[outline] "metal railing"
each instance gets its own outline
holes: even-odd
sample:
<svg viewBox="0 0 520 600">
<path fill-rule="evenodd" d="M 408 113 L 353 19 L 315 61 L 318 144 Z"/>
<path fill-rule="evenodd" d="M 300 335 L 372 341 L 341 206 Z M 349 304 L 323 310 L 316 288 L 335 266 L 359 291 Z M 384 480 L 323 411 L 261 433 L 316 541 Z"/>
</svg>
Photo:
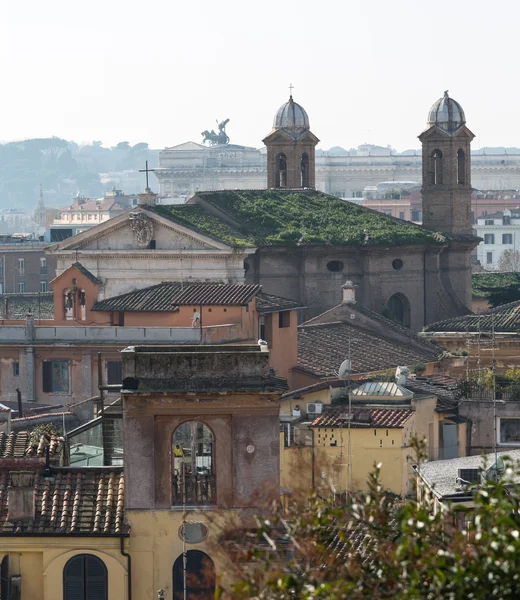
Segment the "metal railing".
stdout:
<svg viewBox="0 0 520 600">
<path fill-rule="evenodd" d="M 205 474 L 200 473 L 194 474 L 187 473 L 183 474 L 175 473 L 172 478 L 173 494 L 173 504 L 177 506 L 182 505 L 205 505 L 214 504 L 216 501 L 215 476 L 213 473 Z"/>
</svg>

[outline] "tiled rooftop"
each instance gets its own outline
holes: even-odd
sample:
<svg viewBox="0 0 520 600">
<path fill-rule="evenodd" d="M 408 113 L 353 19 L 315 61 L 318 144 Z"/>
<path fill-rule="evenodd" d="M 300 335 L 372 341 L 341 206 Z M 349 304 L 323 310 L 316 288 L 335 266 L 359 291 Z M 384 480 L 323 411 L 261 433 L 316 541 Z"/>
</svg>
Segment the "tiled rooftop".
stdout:
<svg viewBox="0 0 520 600">
<path fill-rule="evenodd" d="M 54 319 L 54 305 L 53 292 L 41 292 L 43 293 L 7 294 L 0 294 L 0 318 L 7 319 L 25 319 L 28 315 L 32 315 L 36 319 Z"/>
<path fill-rule="evenodd" d="M 76 262 L 71 265 L 74 267 L 79 271 L 93 283 L 99 285 L 101 285 L 102 282 L 85 267 L 80 263 Z"/>
<path fill-rule="evenodd" d="M 298 336 L 298 360 L 297 367 L 318 377 L 325 377 L 336 376 L 341 363 L 346 359 L 350 340 L 351 348 L 352 374 L 367 373 L 384 370 L 406 365 L 411 366 L 420 362 L 424 363 L 435 362 L 438 356 L 438 350 L 433 346 L 412 346 L 397 338 L 393 340 L 379 336 L 374 333 L 363 330 L 346 322 L 337 322 L 311 325 L 305 324 L 299 327 Z"/>
<path fill-rule="evenodd" d="M 149 312 L 174 312 L 182 305 L 244 305 L 249 303 L 258 293 L 261 289 L 259 285 L 239 284 L 218 284 L 196 283 L 166 282 L 160 284 L 96 302 L 93 307 L 93 311 Z"/>
<path fill-rule="evenodd" d="M 1 459 L 12 458 L 45 458 L 46 452 L 46 447 L 49 446 L 49 453 L 50 457 L 56 457 L 60 455 L 64 447 L 64 441 L 62 437 L 42 435 L 38 437 L 31 436 L 30 432 L 24 431 L 14 431 L 8 434 L 4 432 L 0 432 L 0 469 L 1 467 Z"/>
<path fill-rule="evenodd" d="M 414 410 L 409 409 L 391 408 L 393 409 L 381 408 L 353 407 L 351 410 L 352 418 L 348 419 L 348 407 L 344 406 L 339 406 L 329 407 L 325 406 L 323 413 L 312 422 L 312 427 L 347 427 L 350 420 L 350 426 L 357 428 L 399 428 L 403 427 L 405 423 L 413 414 Z"/>
<path fill-rule="evenodd" d="M 122 468 L 112 467 L 108 468 L 75 468 L 52 469 L 50 476 L 37 473 L 34 487 L 36 510 L 34 519 L 28 521 L 12 523 L 8 522 L 8 497 L 9 471 L 0 471 L 0 534 L 26 533 L 46 535 L 50 533 L 67 535 L 88 534 L 113 536 L 126 533 L 124 521 L 124 477 Z"/>
<path fill-rule="evenodd" d="M 305 308 L 301 303 L 285 298 L 271 294 L 267 294 L 263 292 L 259 292 L 256 297 L 256 308 L 258 313 L 267 313 L 301 309 Z"/>
<path fill-rule="evenodd" d="M 473 314 L 441 321 L 428 325 L 424 331 L 429 332 L 491 332 L 493 328 L 498 333 L 520 333 L 520 301 L 516 301 L 511 303 L 505 304 L 481 314 Z"/>
</svg>

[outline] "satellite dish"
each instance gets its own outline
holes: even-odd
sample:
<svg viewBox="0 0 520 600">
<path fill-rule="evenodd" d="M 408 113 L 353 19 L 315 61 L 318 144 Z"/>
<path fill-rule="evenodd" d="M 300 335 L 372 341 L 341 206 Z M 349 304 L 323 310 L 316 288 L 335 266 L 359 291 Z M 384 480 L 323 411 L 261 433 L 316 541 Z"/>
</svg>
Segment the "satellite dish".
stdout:
<svg viewBox="0 0 520 600">
<path fill-rule="evenodd" d="M 345 379 L 351 372 L 351 361 L 352 360 L 348 359 L 344 361 L 343 361 L 339 369 L 339 378 L 341 379 Z"/>
</svg>

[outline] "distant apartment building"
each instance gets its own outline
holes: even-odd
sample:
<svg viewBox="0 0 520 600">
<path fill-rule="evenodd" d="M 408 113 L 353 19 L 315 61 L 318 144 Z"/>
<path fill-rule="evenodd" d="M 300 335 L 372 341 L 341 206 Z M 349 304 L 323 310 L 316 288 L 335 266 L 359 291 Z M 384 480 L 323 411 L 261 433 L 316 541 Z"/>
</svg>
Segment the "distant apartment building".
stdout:
<svg viewBox="0 0 520 600">
<path fill-rule="evenodd" d="M 64 240 L 112 218 L 137 205 L 137 195 L 126 195 L 120 190 L 113 189 L 107 192 L 104 198 L 98 199 L 90 199 L 77 195 L 72 205 L 61 210 L 52 223 L 47 235 L 48 241 L 55 242 Z"/>
<path fill-rule="evenodd" d="M 48 244 L 28 235 L 0 235 L 0 294 L 17 294 L 46 292 L 50 290 L 49 283 L 56 276 L 56 257 L 45 255 L 45 250 Z"/>
<path fill-rule="evenodd" d="M 500 260 L 505 250 L 520 250 L 520 209 L 515 212 L 505 208 L 505 210 L 482 216 L 477 219 L 476 234 L 484 240 L 477 246 L 477 258 L 484 269 L 489 270 L 514 270 L 512 269 L 503 269 L 504 265 L 500 265 Z"/>
</svg>

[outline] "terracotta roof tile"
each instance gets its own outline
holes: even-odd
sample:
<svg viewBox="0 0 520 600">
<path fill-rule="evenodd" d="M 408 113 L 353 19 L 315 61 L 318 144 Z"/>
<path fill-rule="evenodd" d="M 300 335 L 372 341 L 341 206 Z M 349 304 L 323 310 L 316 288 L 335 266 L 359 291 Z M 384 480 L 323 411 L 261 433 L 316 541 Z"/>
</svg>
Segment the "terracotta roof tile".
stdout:
<svg viewBox="0 0 520 600">
<path fill-rule="evenodd" d="M 351 409 L 352 417 L 350 420 L 350 426 L 357 428 L 399 428 L 403 427 L 406 421 L 414 414 L 414 410 L 409 409 L 391 408 L 393 409 L 379 408 L 355 407 Z M 324 413 L 317 417 L 311 424 L 312 427 L 347 427 L 348 421 L 348 407 L 344 406 L 338 406 L 334 407 L 325 407 Z"/>
<path fill-rule="evenodd" d="M 256 297 L 256 308 L 258 313 L 265 313 L 285 311 L 290 310 L 296 310 L 305 308 L 302 304 L 293 300 L 271 294 L 267 294 L 263 292 L 259 292 Z"/>
<path fill-rule="evenodd" d="M 131 292 L 118 296 L 99 301 L 92 306 L 92 311 L 153 312 L 172 312 L 178 310 L 179 305 L 242 305 L 247 304 L 257 295 L 261 288 L 259 285 L 239 284 L 221 284 L 165 282 L 160 284 Z"/>
<path fill-rule="evenodd" d="M 8 497 L 9 471 L 0 471 L 0 534 L 27 533 L 75 535 L 75 534 L 120 535 L 127 532 L 124 517 L 124 476 L 122 467 L 109 467 L 104 469 L 74 468 L 51 469 L 49 477 L 40 472 L 36 474 L 34 489 L 36 509 L 35 518 L 29 521 L 13 523 L 7 521 L 8 513 Z"/>
<path fill-rule="evenodd" d="M 298 336 L 298 360 L 297 367 L 318 377 L 325 377 L 336 376 L 341 363 L 346 359 L 350 340 L 351 347 L 352 373 L 357 374 L 374 372 L 406 365 L 410 366 L 420 362 L 433 362 L 437 360 L 438 350 L 433 346 L 426 345 L 419 347 L 408 344 L 402 339 L 384 338 L 341 321 L 340 322 L 310 325 L 305 324 L 299 327 Z"/>
<path fill-rule="evenodd" d="M 79 271 L 93 283 L 99 285 L 103 284 L 102 283 L 100 279 L 99 279 L 80 263 L 76 262 L 71 265 L 74 267 Z"/>
<path fill-rule="evenodd" d="M 64 448 L 64 441 L 62 437 L 42 435 L 38 438 L 31 436 L 30 432 L 24 431 L 13 431 L 10 433 L 0 432 L 0 469 L 1 467 L 1 459 L 18 458 L 45 458 L 46 454 L 46 447 L 49 446 L 49 457 L 54 458 L 61 456 Z"/>
<path fill-rule="evenodd" d="M 424 331 L 431 332 L 491 332 L 493 328 L 498 333 L 520 333 L 520 301 L 517 301 L 499 306 L 481 314 L 472 314 L 433 323 L 427 326 Z"/>
</svg>

